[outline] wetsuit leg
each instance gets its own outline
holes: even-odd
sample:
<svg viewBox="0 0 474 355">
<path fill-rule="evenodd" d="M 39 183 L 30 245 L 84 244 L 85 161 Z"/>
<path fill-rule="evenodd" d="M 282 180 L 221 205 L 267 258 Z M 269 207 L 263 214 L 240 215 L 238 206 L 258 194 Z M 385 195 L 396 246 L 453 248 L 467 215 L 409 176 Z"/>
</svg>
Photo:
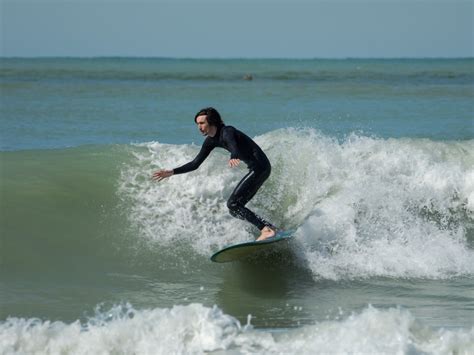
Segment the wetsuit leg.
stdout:
<svg viewBox="0 0 474 355">
<path fill-rule="evenodd" d="M 256 226 L 260 231 L 266 226 L 272 226 L 271 224 L 247 208 L 245 206 L 256 193 L 270 174 L 271 169 L 269 166 L 267 169 L 261 170 L 252 170 L 242 179 L 234 190 L 227 202 L 227 205 L 232 216 L 245 220 Z"/>
</svg>

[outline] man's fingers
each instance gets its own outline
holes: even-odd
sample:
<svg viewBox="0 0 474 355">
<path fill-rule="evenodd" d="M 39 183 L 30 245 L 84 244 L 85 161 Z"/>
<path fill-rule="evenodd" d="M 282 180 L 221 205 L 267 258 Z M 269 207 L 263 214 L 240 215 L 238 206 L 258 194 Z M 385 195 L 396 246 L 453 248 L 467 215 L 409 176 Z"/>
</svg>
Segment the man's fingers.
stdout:
<svg viewBox="0 0 474 355">
<path fill-rule="evenodd" d="M 229 166 L 231 167 L 235 167 L 239 165 L 240 164 L 240 160 L 238 159 L 230 159 L 229 162 Z"/>
<path fill-rule="evenodd" d="M 158 181 L 158 182 L 173 175 L 173 171 L 171 170 L 159 170 L 161 171 L 157 171 L 152 175 L 152 179 Z"/>
<path fill-rule="evenodd" d="M 152 175 L 152 179 L 158 182 L 159 182 L 165 178 L 165 176 L 163 176 L 163 172 L 159 171 L 160 172 L 156 172 Z"/>
</svg>

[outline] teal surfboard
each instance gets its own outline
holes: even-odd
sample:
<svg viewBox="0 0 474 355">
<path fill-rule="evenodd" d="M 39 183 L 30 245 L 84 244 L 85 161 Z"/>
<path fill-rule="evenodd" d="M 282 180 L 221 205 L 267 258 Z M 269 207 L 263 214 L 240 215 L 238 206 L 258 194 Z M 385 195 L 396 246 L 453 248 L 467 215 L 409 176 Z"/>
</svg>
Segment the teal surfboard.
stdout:
<svg viewBox="0 0 474 355">
<path fill-rule="evenodd" d="M 226 246 L 221 250 L 215 253 L 211 257 L 211 261 L 221 263 L 227 262 L 234 261 L 248 257 L 258 252 L 263 251 L 269 251 L 272 247 L 277 246 L 274 244 L 281 243 L 287 241 L 292 237 L 293 231 L 281 231 L 283 232 L 278 232 L 276 236 L 267 239 L 262 241 L 254 241 L 235 244 Z"/>
</svg>

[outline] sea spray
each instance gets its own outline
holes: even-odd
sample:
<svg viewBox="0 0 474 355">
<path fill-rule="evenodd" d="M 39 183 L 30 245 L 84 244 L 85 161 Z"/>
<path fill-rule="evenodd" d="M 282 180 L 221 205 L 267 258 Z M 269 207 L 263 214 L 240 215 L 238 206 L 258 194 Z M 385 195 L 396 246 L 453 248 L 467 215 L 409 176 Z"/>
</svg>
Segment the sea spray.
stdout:
<svg viewBox="0 0 474 355">
<path fill-rule="evenodd" d="M 272 161 L 272 175 L 250 203 L 253 209 L 284 229 L 295 228 L 301 257 L 317 278 L 339 279 L 377 276 L 445 278 L 474 274 L 473 252 L 468 246 L 468 239 L 472 237 L 474 186 L 473 178 L 474 141 L 450 142 L 436 142 L 424 139 L 383 139 L 352 134 L 343 140 L 334 139 L 312 129 L 282 129 L 254 138 Z M 245 169 L 235 170 L 227 168 L 227 152 L 216 149 L 197 171 L 181 176 L 175 176 L 159 184 L 149 179 L 154 169 L 176 167 L 194 158 L 200 148 L 194 145 L 167 145 L 154 142 L 133 147 L 135 158 L 123 169 L 119 194 L 130 203 L 129 214 L 131 223 L 140 227 L 142 237 L 161 245 L 169 245 L 174 242 L 189 244 L 195 252 L 204 256 L 228 243 L 252 239 L 255 232 L 251 226 L 229 216 L 225 202 L 234 187 L 245 173 Z"/>
<path fill-rule="evenodd" d="M 213 154 L 201 167 L 198 171 L 192 173 L 174 176 L 159 183 L 151 179 L 152 172 L 161 168 L 173 168 L 181 165 L 193 159 L 198 150 L 196 146 L 178 146 L 153 143 L 136 147 L 135 153 L 136 159 L 129 164 L 122 172 L 122 181 L 119 192 L 127 205 L 131 205 L 129 215 L 131 223 L 139 228 L 142 236 L 153 242 L 166 246 L 185 243 L 192 244 L 195 251 L 204 255 L 210 254 L 213 247 L 222 246 L 233 241 L 248 239 L 249 235 L 244 222 L 230 216 L 225 205 L 225 200 L 239 180 L 239 174 L 244 172 L 240 169 L 232 170 L 227 168 L 225 157 L 221 154 Z"/>
<path fill-rule="evenodd" d="M 313 164 L 312 170 L 316 185 L 320 176 L 329 184 L 327 197 L 313 205 L 299 231 L 305 245 L 305 256 L 315 274 L 325 278 L 367 277 L 374 276 L 443 278 L 462 275 L 473 275 L 474 267 L 471 261 L 474 255 L 467 242 L 473 215 L 469 206 L 473 197 L 471 193 L 473 182 L 467 178 L 472 172 L 473 155 L 458 148 L 473 147 L 472 142 L 456 143 L 437 143 L 426 140 L 386 140 L 355 136 L 351 136 L 344 142 L 327 146 L 315 154 L 332 159 L 330 164 Z"/>
</svg>

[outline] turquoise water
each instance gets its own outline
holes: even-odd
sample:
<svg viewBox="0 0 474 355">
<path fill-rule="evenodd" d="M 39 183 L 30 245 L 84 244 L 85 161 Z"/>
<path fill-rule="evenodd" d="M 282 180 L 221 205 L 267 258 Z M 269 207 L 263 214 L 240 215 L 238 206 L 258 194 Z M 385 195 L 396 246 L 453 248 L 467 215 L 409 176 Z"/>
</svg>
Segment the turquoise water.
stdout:
<svg viewBox="0 0 474 355">
<path fill-rule="evenodd" d="M 192 123 L 193 113 L 201 106 L 216 105 L 229 122 L 237 124 L 252 136 L 283 127 L 314 127 L 331 136 L 344 136 L 349 132 L 358 131 L 383 137 L 421 137 L 439 140 L 472 138 L 473 86 L 473 60 L 183 60 L 159 59 L 2 59 L 2 139 L 0 149 L 8 150 L 69 147 L 87 144 L 103 144 L 158 141 L 179 144 L 197 140 Z M 243 80 L 243 76 L 251 74 L 253 81 Z"/>
<path fill-rule="evenodd" d="M 1 253 L 0 286 L 0 353 L 198 353 L 210 351 L 244 353 L 470 353 L 474 351 L 474 251 L 474 60 L 199 60 L 119 58 L 71 59 L 1 59 L 0 212 Z M 273 168 L 271 177 L 251 202 L 253 209 L 284 229 L 297 230 L 289 250 L 253 263 L 214 264 L 208 260 L 214 251 L 230 243 L 251 240 L 257 231 L 227 213 L 225 201 L 246 170 L 226 168 L 227 152 L 216 150 L 198 171 L 154 184 L 149 177 L 158 168 L 172 168 L 195 157 L 203 140 L 193 123 L 194 112 L 210 104 L 221 110 L 224 120 L 253 136 L 270 158 Z"/>
</svg>

